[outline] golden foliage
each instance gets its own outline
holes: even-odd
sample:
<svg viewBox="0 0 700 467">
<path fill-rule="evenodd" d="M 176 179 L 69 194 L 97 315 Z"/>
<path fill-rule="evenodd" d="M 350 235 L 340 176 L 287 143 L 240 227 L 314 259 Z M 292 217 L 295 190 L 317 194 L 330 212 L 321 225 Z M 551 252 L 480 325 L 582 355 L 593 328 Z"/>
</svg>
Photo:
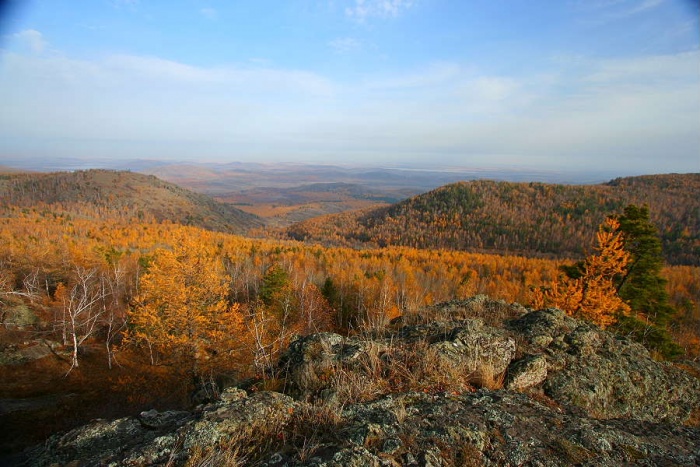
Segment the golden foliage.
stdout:
<svg viewBox="0 0 700 467">
<path fill-rule="evenodd" d="M 222 349 L 233 350 L 240 346 L 241 333 L 243 328 L 239 304 L 228 304 L 228 285 L 222 264 L 211 242 L 196 242 L 192 237 L 184 236 L 170 249 L 161 248 L 155 251 L 153 260 L 139 282 L 139 293 L 135 299 L 136 305 L 129 314 L 131 329 L 129 337 L 135 341 L 147 343 L 150 350 L 154 349 L 164 355 L 179 356 L 190 363 L 195 374 L 201 371 L 201 367 Z"/>
<path fill-rule="evenodd" d="M 595 323 L 604 328 L 614 323 L 617 315 L 630 313 L 629 306 L 618 296 L 615 281 L 616 277 L 624 272 L 630 258 L 629 253 L 625 250 L 622 235 L 619 231 L 620 224 L 615 218 L 608 218 L 600 227 L 596 237 L 597 241 L 596 253 L 586 258 L 583 267 L 583 274 L 576 279 L 561 277 L 547 289 L 535 289 L 534 303 L 539 307 L 547 305 L 560 308 L 572 315 L 581 317 Z"/>
<path fill-rule="evenodd" d="M 111 277 L 116 291 L 110 293 L 120 328 L 129 302 L 137 306 L 138 314 L 129 316 L 129 336 L 133 342 L 137 333 L 149 327 L 163 338 L 154 349 L 154 357 L 168 354 L 163 346 L 184 340 L 184 334 L 173 329 L 188 329 L 190 317 L 184 312 L 191 307 L 203 316 L 228 318 L 217 337 L 215 326 L 202 334 L 198 353 L 179 345 L 177 355 L 200 355 L 199 364 L 207 366 L 230 359 L 244 366 L 249 364 L 256 329 L 265 324 L 265 343 L 273 353 L 283 345 L 275 334 L 278 325 L 270 321 L 272 309 L 263 309 L 258 300 L 264 275 L 273 264 L 286 270 L 289 280 L 285 293 L 285 305 L 291 305 L 283 331 L 289 336 L 325 330 L 359 331 L 361 326 L 381 327 L 399 314 L 407 314 L 436 303 L 483 294 L 510 302 L 528 303 L 532 284 L 552 284 L 548 300 L 555 296 L 560 307 L 585 313 L 595 309 L 611 308 L 605 282 L 592 282 L 584 297 L 582 283 L 556 280 L 563 261 L 508 255 L 493 255 L 443 250 L 421 250 L 404 247 L 362 250 L 304 245 L 297 242 L 252 239 L 168 223 L 128 222 L 114 219 L 88 220 L 50 211 L 8 208 L 0 219 L 0 262 L 3 279 L 3 297 L 26 301 L 44 322 L 52 323 L 61 316 L 52 315 L 57 285 L 66 282 L 76 266 L 98 268 L 101 274 Z M 686 350 L 697 352 L 699 290 L 698 267 L 667 267 L 671 302 L 682 310 L 675 335 L 684 337 Z M 589 277 L 614 273 L 604 268 L 617 263 L 614 233 L 602 232 L 600 240 L 604 246 L 587 263 Z M 157 324 L 165 310 L 174 315 L 169 325 Z M 537 309 L 544 305 L 544 295 L 533 303 Z M 605 326 L 609 317 L 593 314 Z M 334 286 L 326 291 L 324 284 L 330 280 Z M 209 342 L 227 348 L 223 353 Z"/>
<path fill-rule="evenodd" d="M 521 183 L 478 180 L 447 185 L 388 207 L 345 212 L 312 218 L 289 227 L 286 231 L 289 238 L 343 246 L 405 246 L 423 249 L 451 249 L 497 253 L 516 253 L 529 256 L 544 255 L 560 257 L 576 257 L 582 255 L 589 239 L 595 235 L 595 228 L 611 212 L 620 211 L 629 204 L 649 204 L 653 223 L 659 227 L 668 261 L 677 264 L 700 265 L 697 250 L 700 234 L 699 223 L 695 222 L 700 204 L 697 193 L 700 188 L 700 174 L 669 174 L 619 179 L 603 185 L 561 185 L 537 183 Z"/>
</svg>

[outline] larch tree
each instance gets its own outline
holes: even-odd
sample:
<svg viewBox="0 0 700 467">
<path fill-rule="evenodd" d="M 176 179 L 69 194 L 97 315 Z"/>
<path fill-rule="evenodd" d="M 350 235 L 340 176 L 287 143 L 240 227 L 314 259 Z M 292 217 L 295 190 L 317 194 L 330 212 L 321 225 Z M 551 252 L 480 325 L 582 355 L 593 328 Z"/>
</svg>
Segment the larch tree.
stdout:
<svg viewBox="0 0 700 467">
<path fill-rule="evenodd" d="M 586 258 L 581 267 L 581 273 L 576 277 L 560 277 L 549 289 L 536 289 L 534 304 L 537 307 L 548 305 L 560 308 L 572 315 L 584 318 L 604 328 L 616 322 L 619 316 L 628 314 L 630 309 L 617 293 L 616 280 L 624 272 L 631 256 L 624 248 L 624 241 L 620 229 L 620 224 L 615 218 L 609 217 L 600 227 L 596 237 L 597 241 L 596 252 Z"/>
<path fill-rule="evenodd" d="M 147 344 L 154 362 L 154 352 L 173 356 L 181 363 L 186 363 L 194 377 L 200 376 L 216 356 L 226 356 L 236 351 L 240 342 L 243 325 L 238 304 L 229 304 L 228 295 L 229 287 L 222 263 L 211 247 L 198 242 L 192 238 L 185 237 L 171 249 L 161 249 L 156 251 L 146 273 L 140 279 L 139 292 L 135 300 L 136 304 L 129 314 L 130 327 L 128 336 L 133 340 Z"/>
</svg>

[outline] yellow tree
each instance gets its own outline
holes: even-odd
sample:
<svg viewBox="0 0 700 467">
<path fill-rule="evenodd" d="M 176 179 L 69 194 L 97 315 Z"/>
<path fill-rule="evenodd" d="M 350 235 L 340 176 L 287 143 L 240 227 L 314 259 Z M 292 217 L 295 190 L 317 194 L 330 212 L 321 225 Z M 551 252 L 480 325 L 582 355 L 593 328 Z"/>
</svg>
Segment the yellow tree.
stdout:
<svg viewBox="0 0 700 467">
<path fill-rule="evenodd" d="M 140 278 L 139 291 L 129 317 L 130 324 L 129 339 L 148 345 L 153 363 L 155 354 L 173 356 L 177 361 L 187 363 L 193 375 L 197 376 L 207 369 L 211 369 L 220 358 L 233 354 L 240 346 L 241 332 L 243 325 L 238 304 L 229 305 L 228 296 L 229 287 L 222 263 L 211 246 L 191 236 L 184 235 L 173 249 L 160 249 L 156 251 L 146 273 Z"/>
<path fill-rule="evenodd" d="M 587 257 L 582 266 L 582 271 L 575 277 L 564 277 L 553 283 L 549 289 L 539 289 L 535 291 L 534 306 L 539 307 L 546 305 L 554 306 L 564 310 L 571 315 L 578 316 L 591 321 L 603 328 L 615 323 L 618 315 L 629 313 L 629 306 L 618 296 L 615 279 L 624 272 L 630 258 L 629 253 L 625 250 L 622 234 L 619 230 L 620 224 L 615 218 L 607 218 L 605 222 L 601 225 L 597 234 L 597 240 L 596 253 Z"/>
</svg>

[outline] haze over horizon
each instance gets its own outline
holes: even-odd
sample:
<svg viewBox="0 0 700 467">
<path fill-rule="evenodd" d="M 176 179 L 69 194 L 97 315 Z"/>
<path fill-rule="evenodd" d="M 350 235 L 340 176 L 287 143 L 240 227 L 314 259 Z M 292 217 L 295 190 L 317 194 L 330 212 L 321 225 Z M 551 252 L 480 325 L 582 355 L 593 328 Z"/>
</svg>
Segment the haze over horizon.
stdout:
<svg viewBox="0 0 700 467">
<path fill-rule="evenodd" d="M 541 170 L 622 171 L 632 173 L 700 172 L 700 31 L 697 2 L 687 0 L 495 1 L 403 0 L 295 0 L 290 2 L 201 0 L 79 0 L 66 5 L 56 0 L 13 2 L 0 20 L 0 162 L 26 157 L 67 158 L 288 162 L 438 166 L 515 166 Z"/>
</svg>

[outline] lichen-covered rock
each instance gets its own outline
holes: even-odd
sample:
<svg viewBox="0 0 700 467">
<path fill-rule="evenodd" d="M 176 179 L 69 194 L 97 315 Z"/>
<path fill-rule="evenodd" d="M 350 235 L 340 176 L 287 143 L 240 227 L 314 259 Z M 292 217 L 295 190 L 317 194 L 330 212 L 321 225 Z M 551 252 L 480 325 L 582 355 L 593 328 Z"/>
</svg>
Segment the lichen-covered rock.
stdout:
<svg viewBox="0 0 700 467">
<path fill-rule="evenodd" d="M 695 465 L 700 459 L 700 429 L 675 425 L 634 420 L 601 420 L 590 418 L 581 412 L 570 412 L 518 392 L 481 390 L 473 393 L 451 394 L 404 393 L 389 395 L 372 402 L 353 404 L 339 409 L 333 429 L 307 427 L 311 435 L 298 437 L 292 422 L 295 403 L 281 394 L 261 393 L 240 399 L 231 404 L 218 402 L 204 407 L 204 411 L 177 428 L 166 432 L 146 429 L 137 419 L 126 418 L 108 422 L 100 421 L 50 440 L 41 454 L 32 458 L 31 465 L 69 464 L 91 466 L 184 465 L 199 451 L 226 449 L 225 439 L 243 440 L 242 446 L 252 446 L 249 452 L 264 453 L 266 448 L 272 450 L 261 460 L 248 459 L 251 465 L 336 467 L 357 466 L 547 465 L 556 466 L 579 464 L 606 466 L 629 465 Z M 209 461 L 226 457 L 209 457 Z"/>
<path fill-rule="evenodd" d="M 281 359 L 280 366 L 285 370 L 288 382 L 298 393 L 315 393 L 326 387 L 328 378 L 333 372 L 334 368 L 342 357 L 346 338 L 335 333 L 318 333 L 298 339 L 291 343 Z"/>
<path fill-rule="evenodd" d="M 118 465 L 125 466 L 159 465 L 168 462 L 172 465 L 183 464 L 192 454 L 195 449 L 200 451 L 215 448 L 236 437 L 258 436 L 262 439 L 282 428 L 293 414 L 296 402 L 288 396 L 271 392 L 260 392 L 247 397 L 222 401 L 204 406 L 198 413 L 146 411 L 137 416 L 110 421 L 99 420 L 64 434 L 51 437 L 43 448 L 38 449 L 33 453 L 31 465 L 41 466 L 74 464 L 84 466 Z"/>
<path fill-rule="evenodd" d="M 41 339 L 28 342 L 21 345 L 14 344 L 6 345 L 0 345 L 0 365 L 19 365 L 46 357 L 53 354 L 59 346 L 59 343 L 48 341 Z"/>
<path fill-rule="evenodd" d="M 259 392 L 245 398 L 226 403 L 219 403 L 206 406 L 202 416 L 180 430 L 185 448 L 212 446 L 233 436 L 244 436 L 258 432 L 264 436 L 266 432 L 276 434 L 291 416 L 296 405 L 295 401 L 288 396 L 275 392 Z"/>
<path fill-rule="evenodd" d="M 482 368 L 488 367 L 495 374 L 503 373 L 509 365 L 515 354 L 515 340 L 507 335 L 504 331 L 489 327 L 485 327 L 480 320 L 466 320 L 459 326 L 452 329 L 444 340 L 432 344 L 433 348 L 437 350 L 439 356 L 467 363 L 466 368 L 471 373 L 475 372 Z"/>
<path fill-rule="evenodd" d="M 333 454 L 331 458 L 327 460 L 323 460 L 320 458 L 314 458 L 304 465 L 311 467 L 378 467 L 395 465 L 381 459 L 363 447 L 357 446 L 350 448 L 341 449 Z M 300 466 L 305 464 L 296 464 Z"/>
<path fill-rule="evenodd" d="M 74 462 L 80 465 L 98 465 L 120 457 L 123 453 L 128 452 L 141 444 L 148 444 L 165 431 L 152 430 L 145 427 L 135 418 L 122 418 L 113 421 L 97 420 L 87 425 L 75 429 L 61 435 L 54 435 L 47 441 L 43 450 L 34 455 L 32 463 L 37 466 L 64 465 Z"/>
<path fill-rule="evenodd" d="M 518 318 L 527 313 L 527 309 L 521 305 L 516 303 L 508 303 L 502 300 L 494 300 L 485 295 L 477 295 L 469 298 L 453 300 L 428 307 L 426 314 L 435 318 L 434 321 L 439 321 L 446 322 L 467 319 L 472 319 L 477 318 L 483 321 L 486 325 L 494 327 L 502 327 L 503 322 L 510 319 Z"/>
<path fill-rule="evenodd" d="M 227 448 L 242 449 L 246 463 L 268 467 L 295 466 L 338 467 L 342 466 L 573 465 L 700 465 L 700 428 L 690 425 L 700 406 L 700 380 L 672 364 L 654 361 L 643 347 L 552 309 L 529 312 L 483 299 L 450 304 L 444 320 L 399 323 L 377 337 L 346 337 L 329 333 L 310 335 L 292 343 L 279 364 L 286 373 L 289 395 L 264 391 L 250 395 L 235 387 L 223 391 L 218 401 L 198 407 L 194 412 L 143 412 L 139 417 L 100 421 L 51 438 L 32 455 L 30 465 L 185 465 L 216 465 L 227 461 Z M 440 359 L 470 363 L 451 366 L 458 381 L 483 366 L 507 373 L 504 390 L 475 389 L 469 385 L 446 388 L 411 380 L 417 375 L 429 376 L 441 369 Z M 372 386 L 366 398 L 339 398 L 337 385 L 345 382 L 357 391 Z M 481 319 L 490 309 L 509 317 L 505 327 L 496 328 L 497 318 Z M 413 371 L 412 365 L 433 365 L 433 373 Z M 483 315 L 468 317 L 470 307 Z M 396 378 L 409 378 L 413 389 Z"/>
<path fill-rule="evenodd" d="M 511 323 L 511 328 L 522 335 L 528 344 L 527 350 L 545 355 L 547 362 L 547 376 L 543 386 L 546 394 L 561 403 L 581 407 L 597 418 L 627 418 L 650 421 L 686 422 L 696 408 L 700 406 L 700 381 L 669 363 L 653 361 L 646 349 L 638 344 L 567 316 L 561 310 L 549 309 L 530 313 Z"/>
<path fill-rule="evenodd" d="M 358 370 L 370 359 L 376 358 L 381 355 L 388 346 L 385 340 L 371 340 L 354 337 L 346 338 L 337 334 L 329 333 L 318 333 L 301 338 L 293 342 L 281 357 L 279 366 L 285 374 L 289 393 L 301 399 L 317 396 L 328 398 L 333 396 L 328 390 L 334 377 L 339 369 L 350 370 Z"/>
<path fill-rule="evenodd" d="M 523 337 L 525 341 L 536 347 L 546 347 L 561 340 L 563 336 L 570 332 L 578 326 L 580 322 L 568 316 L 561 310 L 553 308 L 529 313 L 520 318 L 515 320 L 510 323 L 510 328 Z"/>
<path fill-rule="evenodd" d="M 637 464 L 650 465 L 693 465 L 700 457 L 700 429 L 638 421 L 602 420 L 591 419 L 579 413 L 571 413 L 550 407 L 524 394 L 514 392 L 482 390 L 461 395 L 412 393 L 391 395 L 373 402 L 348 406 L 342 412 L 342 429 L 347 443 L 336 448 L 346 452 L 349 445 L 397 465 L 570 465 L 574 464 L 607 465 Z M 337 451 L 330 450 L 325 456 L 320 456 L 312 463 L 295 465 L 339 465 L 329 463 Z M 392 447 L 390 451 L 385 450 L 388 443 Z"/>
<path fill-rule="evenodd" d="M 538 385 L 545 381 L 547 377 L 547 361 L 545 357 L 541 355 L 527 355 L 522 358 L 514 362 L 509 366 L 507 379 L 505 385 L 506 389 L 513 390 L 524 390 Z"/>
<path fill-rule="evenodd" d="M 147 411 L 141 412 L 137 418 L 144 428 L 157 430 L 170 428 L 178 426 L 191 417 L 191 413 L 184 411 L 171 411 L 159 412 L 153 409 Z"/>
</svg>

